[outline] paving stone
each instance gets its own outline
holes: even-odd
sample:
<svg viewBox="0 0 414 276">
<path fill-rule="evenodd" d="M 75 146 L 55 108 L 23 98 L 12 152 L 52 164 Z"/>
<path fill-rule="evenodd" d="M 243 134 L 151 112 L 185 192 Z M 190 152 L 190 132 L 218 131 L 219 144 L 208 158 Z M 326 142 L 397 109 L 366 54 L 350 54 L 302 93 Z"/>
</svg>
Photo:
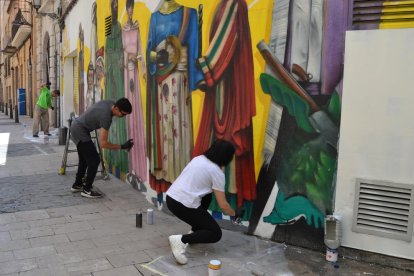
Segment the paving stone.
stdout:
<svg viewBox="0 0 414 276">
<path fill-rule="evenodd" d="M 67 276 L 71 275 L 69 274 L 64 266 L 56 266 L 58 267 L 48 268 L 34 269 L 29 271 L 21 272 L 19 272 L 18 276 Z"/>
<path fill-rule="evenodd" d="M 27 222 L 31 229 L 32 228 L 46 226 L 54 225 L 59 224 L 63 224 L 67 222 L 66 218 L 64 217 L 60 217 L 58 218 L 53 218 L 38 220 L 33 221 L 29 221 Z"/>
<path fill-rule="evenodd" d="M 87 222 L 72 222 L 74 223 L 69 223 L 57 225 L 53 225 L 52 227 L 54 232 L 57 234 L 61 234 L 75 232 L 88 230 L 92 230 L 94 228 Z"/>
<path fill-rule="evenodd" d="M 14 222 L 16 222 L 16 219 L 13 213 L 0 213 L 0 225 L 8 224 Z"/>
<path fill-rule="evenodd" d="M 79 275 L 91 272 L 93 272 L 105 270 L 113 268 L 111 264 L 109 263 L 107 259 L 103 258 L 100 259 L 83 261 L 78 263 L 66 264 L 65 267 L 71 276 L 72 275 Z"/>
<path fill-rule="evenodd" d="M 10 241 L 11 239 L 10 233 L 6 231 L 4 232 L 0 232 L 0 242 L 3 241 Z"/>
<path fill-rule="evenodd" d="M 45 210 L 34 210 L 30 211 L 27 211 L 15 213 L 16 221 L 17 222 L 26 221 L 30 221 L 49 218 L 49 216 Z"/>
<path fill-rule="evenodd" d="M 15 223 L 3 224 L 5 225 L 0 225 L 0 231 L 8 231 L 20 229 L 26 229 L 30 228 L 28 222 L 13 222 Z"/>
<path fill-rule="evenodd" d="M 29 241 L 32 247 L 37 247 L 41 246 L 54 245 L 65 243 L 69 243 L 69 241 L 68 237 L 64 234 L 59 234 L 61 235 L 57 235 L 41 237 L 33 238 L 29 239 Z"/>
<path fill-rule="evenodd" d="M 0 268 L 0 275 L 4 274 L 13 273 L 17 273 L 25 271 L 28 271 L 37 268 L 37 264 L 35 260 L 36 259 L 28 259 L 26 260 L 18 260 L 5 262 L 1 263 Z"/>
<path fill-rule="evenodd" d="M 10 234 L 13 240 L 24 239 L 48 236 L 54 235 L 54 231 L 48 226 L 43 226 L 45 227 L 40 227 L 28 229 L 10 230 Z"/>
<path fill-rule="evenodd" d="M 104 246 L 113 245 L 125 242 L 129 242 L 132 240 L 125 234 L 119 234 L 115 235 L 111 235 L 99 237 L 92 238 L 93 243 L 98 247 Z"/>
<path fill-rule="evenodd" d="M 44 247 L 25 248 L 27 249 L 14 250 L 14 254 L 16 259 L 25 259 L 38 257 L 43 256 L 51 255 L 56 253 L 56 251 L 54 247 L 52 246 L 42 246 Z"/>
<path fill-rule="evenodd" d="M 65 253 L 73 251 L 79 251 L 85 249 L 92 249 L 96 248 L 95 244 L 90 240 L 81 240 L 83 241 L 71 242 L 56 244 L 55 247 L 57 252 L 60 253 Z"/>
<path fill-rule="evenodd" d="M 119 254 L 107 256 L 107 258 L 111 264 L 115 267 L 121 267 L 129 265 L 146 263 L 152 260 L 144 251 L 137 251 L 139 252 L 129 253 Z"/>
<path fill-rule="evenodd" d="M 14 256 L 12 251 L 7 251 L 5 252 L 0 252 L 0 263 L 2 262 L 11 261 L 9 260 L 14 260 Z M 1 267 L 1 263 L 0 265 Z"/>
<path fill-rule="evenodd" d="M 70 215 L 65 217 L 68 222 L 74 222 L 85 221 L 89 221 L 94 220 L 101 219 L 104 217 L 99 213 L 91 213 L 89 214 L 84 214 L 74 215 Z"/>
<path fill-rule="evenodd" d="M 123 276 L 141 276 L 140 272 L 138 270 L 135 266 L 127 266 L 123 267 L 97 272 L 93 272 L 94 276 L 112 276 L 116 275 Z"/>
<path fill-rule="evenodd" d="M 26 239 L 22 239 L 24 240 L 18 240 L 6 241 L 0 242 L 0 251 L 6 251 L 23 249 L 31 247 L 30 246 L 30 244 L 28 240 Z"/>
</svg>

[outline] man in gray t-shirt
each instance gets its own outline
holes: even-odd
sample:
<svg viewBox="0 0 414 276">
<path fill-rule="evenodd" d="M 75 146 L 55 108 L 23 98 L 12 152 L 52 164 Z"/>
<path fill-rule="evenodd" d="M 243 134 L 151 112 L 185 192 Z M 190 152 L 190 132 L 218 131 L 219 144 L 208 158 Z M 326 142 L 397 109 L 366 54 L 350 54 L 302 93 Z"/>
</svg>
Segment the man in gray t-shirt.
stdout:
<svg viewBox="0 0 414 276">
<path fill-rule="evenodd" d="M 125 98 L 121 98 L 116 102 L 105 100 L 100 101 L 90 107 L 79 117 L 74 119 L 71 125 L 71 139 L 76 145 L 79 159 L 79 163 L 75 182 L 70 190 L 73 192 L 81 192 L 82 197 L 95 198 L 103 196 L 99 193 L 92 190 L 92 185 L 96 175 L 99 164 L 101 159 L 91 138 L 90 132 L 99 129 L 99 141 L 102 148 L 113 150 L 130 150 L 134 144 L 132 138 L 121 145 L 113 144 L 108 141 L 108 132 L 111 125 L 113 116 L 122 117 L 131 113 L 132 109 L 131 103 Z M 84 183 L 83 182 L 86 173 L 86 177 Z"/>
</svg>

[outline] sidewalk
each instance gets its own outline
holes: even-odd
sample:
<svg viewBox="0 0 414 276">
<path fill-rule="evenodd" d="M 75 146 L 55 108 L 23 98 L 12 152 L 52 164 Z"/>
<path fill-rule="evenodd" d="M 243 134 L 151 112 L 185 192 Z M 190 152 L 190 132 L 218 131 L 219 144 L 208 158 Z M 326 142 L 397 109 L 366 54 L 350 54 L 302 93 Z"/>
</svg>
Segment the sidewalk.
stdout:
<svg viewBox="0 0 414 276">
<path fill-rule="evenodd" d="M 16 124 L 7 116 L 0 112 L 0 275 L 90 275 L 99 276 L 114 275 L 118 276 L 139 275 L 207 275 L 207 264 L 212 259 L 218 259 L 222 261 L 221 275 L 402 275 L 413 275 L 408 272 L 342 259 L 336 264 L 326 262 L 324 254 L 304 249 L 262 240 L 237 231 L 223 230 L 223 239 L 216 244 L 188 246 L 186 255 L 190 259 L 186 266 L 177 265 L 170 251 L 168 240 L 168 235 L 189 232 L 189 227 L 171 215 L 154 210 L 154 225 L 147 225 L 144 216 L 142 228 L 135 228 L 135 214 L 139 211 L 154 207 L 146 200 L 144 195 L 112 176 L 107 180 L 98 177 L 94 185 L 106 195 L 101 199 L 86 199 L 77 194 L 71 193 L 70 188 L 73 182 L 76 168 L 68 168 L 64 176 L 57 174 L 61 165 L 64 147 L 58 144 L 57 129 L 51 129 L 52 137 L 44 137 L 41 132 L 39 138 L 33 138 L 31 132 L 32 120 L 27 117 L 20 117 L 20 124 Z M 71 154 L 68 162 L 77 163 L 77 154 Z"/>
</svg>

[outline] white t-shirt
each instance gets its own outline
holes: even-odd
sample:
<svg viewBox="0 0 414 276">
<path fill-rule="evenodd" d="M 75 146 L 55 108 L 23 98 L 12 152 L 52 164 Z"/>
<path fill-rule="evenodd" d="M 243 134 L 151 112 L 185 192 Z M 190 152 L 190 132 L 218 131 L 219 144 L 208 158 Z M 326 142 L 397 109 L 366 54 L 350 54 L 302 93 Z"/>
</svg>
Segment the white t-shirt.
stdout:
<svg viewBox="0 0 414 276">
<path fill-rule="evenodd" d="M 201 155 L 192 159 L 179 176 L 173 183 L 167 191 L 166 194 L 180 203 L 189 208 L 198 208 L 201 204 L 201 198 L 215 190 L 222 191 L 224 192 L 225 188 L 225 177 L 223 172 L 219 166 L 211 161 L 203 155 Z"/>
</svg>

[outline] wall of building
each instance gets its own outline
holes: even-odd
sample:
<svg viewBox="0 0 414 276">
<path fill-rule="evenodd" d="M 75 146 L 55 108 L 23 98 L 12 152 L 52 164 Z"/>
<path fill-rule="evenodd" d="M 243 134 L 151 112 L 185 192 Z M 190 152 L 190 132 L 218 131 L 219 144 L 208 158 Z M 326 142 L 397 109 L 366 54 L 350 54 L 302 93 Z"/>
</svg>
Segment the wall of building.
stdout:
<svg viewBox="0 0 414 276">
<path fill-rule="evenodd" d="M 77 3 L 65 19 L 65 28 L 63 32 L 62 53 L 62 61 L 64 74 L 61 80 L 62 88 L 61 95 L 63 98 L 63 105 L 62 118 L 63 125 L 67 125 L 67 121 L 71 112 L 79 113 L 78 107 L 79 103 L 79 97 L 77 93 L 79 90 L 79 77 L 78 72 L 80 45 L 79 41 L 80 34 L 80 30 L 82 30 L 84 39 L 85 50 L 84 51 L 85 56 L 83 64 L 84 68 L 87 68 L 89 59 L 89 52 L 92 24 L 91 14 L 93 1 L 78 1 Z M 82 77 L 86 79 L 85 71 Z"/>
<path fill-rule="evenodd" d="M 410 259 L 414 259 L 414 241 L 405 241 L 392 238 L 353 232 L 352 229 L 355 205 L 356 181 L 359 178 L 384 182 L 407 184 L 412 187 L 413 173 L 412 167 L 414 146 L 413 141 L 414 132 L 411 117 L 412 109 L 410 103 L 414 100 L 412 91 L 413 81 L 411 76 L 413 71 L 414 56 L 409 54 L 414 44 L 414 29 L 360 31 L 347 32 L 345 58 L 343 110 L 341 124 L 335 211 L 342 219 L 343 235 L 342 245 L 349 247 Z M 383 232 L 391 232 L 385 228 Z"/>
</svg>

